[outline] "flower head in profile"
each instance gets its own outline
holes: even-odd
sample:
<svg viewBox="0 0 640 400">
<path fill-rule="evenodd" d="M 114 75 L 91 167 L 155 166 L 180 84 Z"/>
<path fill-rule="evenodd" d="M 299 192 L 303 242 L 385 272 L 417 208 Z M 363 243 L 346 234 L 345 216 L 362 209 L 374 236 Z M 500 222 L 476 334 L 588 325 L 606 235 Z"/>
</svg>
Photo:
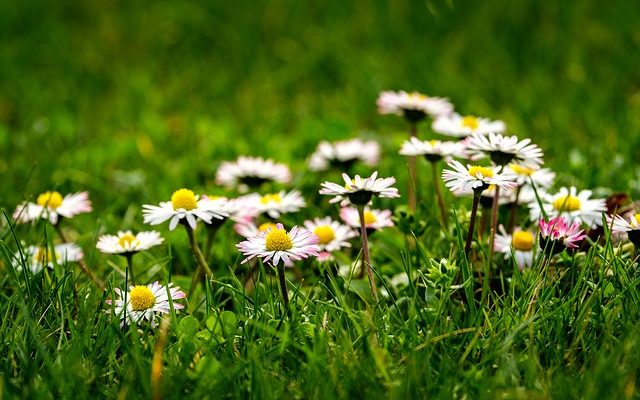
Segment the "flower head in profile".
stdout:
<svg viewBox="0 0 640 400">
<path fill-rule="evenodd" d="M 22 255 L 18 251 L 14 256 L 18 271 L 22 269 L 22 257 L 24 257 L 25 264 L 30 270 L 34 274 L 40 271 L 45 267 L 52 268 L 56 265 L 63 265 L 67 263 L 80 261 L 83 257 L 83 253 L 81 248 L 75 244 L 72 243 L 56 244 L 53 248 L 46 246 L 29 246 L 24 249 Z"/>
<path fill-rule="evenodd" d="M 312 256 L 318 256 L 320 249 L 318 245 L 319 240 L 318 236 L 311 232 L 294 226 L 288 233 L 282 224 L 278 223 L 273 227 L 236 245 L 241 253 L 247 257 L 241 262 L 244 263 L 256 257 L 262 258 L 263 262 L 268 262 L 274 266 L 278 266 L 281 260 L 285 266 L 292 266 L 294 260 L 298 260 Z"/>
<path fill-rule="evenodd" d="M 328 169 L 332 166 L 341 170 L 347 170 L 357 162 L 361 162 L 369 166 L 374 166 L 378 163 L 380 152 L 380 145 L 375 141 L 365 141 L 357 138 L 352 140 L 339 141 L 331 143 L 326 141 L 319 142 L 316 150 L 311 156 L 308 163 L 310 170 L 315 171 L 323 171 Z"/>
<path fill-rule="evenodd" d="M 490 133 L 487 135 L 473 134 L 466 143 L 466 150 L 471 159 L 475 160 L 488 157 L 498 166 L 505 166 L 511 163 L 517 164 L 526 167 L 535 168 L 543 164 L 543 151 L 536 145 L 531 143 L 530 139 L 519 140 L 516 136 L 504 136 L 500 134 Z"/>
<path fill-rule="evenodd" d="M 229 216 L 224 202 L 201 198 L 192 191 L 188 189 L 183 188 L 174 192 L 171 197 L 170 201 L 162 202 L 157 206 L 145 204 L 143 208 L 144 222 L 151 225 L 158 225 L 170 219 L 169 229 L 173 231 L 180 221 L 187 224 L 193 229 L 195 229 L 197 220 L 201 220 L 207 223 L 211 223 L 213 218 L 221 220 Z"/>
<path fill-rule="evenodd" d="M 391 187 L 396 181 L 394 177 L 384 178 L 377 178 L 377 171 L 367 178 L 363 178 L 357 175 L 352 179 L 346 174 L 342 174 L 345 184 L 342 186 L 332 182 L 325 182 L 321 184 L 322 189 L 318 192 L 321 194 L 335 196 L 330 202 L 333 203 L 348 199 L 351 204 L 358 205 L 365 205 L 375 196 L 386 198 L 391 198 L 400 197 L 397 188 Z"/>
<path fill-rule="evenodd" d="M 399 154 L 407 156 L 424 156 L 429 162 L 436 162 L 441 160 L 450 161 L 453 156 L 460 156 L 463 152 L 463 147 L 459 142 L 432 140 L 421 140 L 416 137 L 412 137 L 408 140 L 404 141 Z"/>
<path fill-rule="evenodd" d="M 288 192 L 282 191 L 275 193 L 271 193 L 263 195 L 257 194 L 252 194 L 245 196 L 246 202 L 245 204 L 248 209 L 253 209 L 256 215 L 262 214 L 266 214 L 270 217 L 275 219 L 279 218 L 282 214 L 293 213 L 298 211 L 306 206 L 306 202 L 298 190 L 292 190 Z"/>
<path fill-rule="evenodd" d="M 453 112 L 453 106 L 447 98 L 434 97 L 430 97 L 417 92 L 408 93 L 404 91 L 395 92 L 393 91 L 383 91 L 379 96 L 377 100 L 378 110 L 380 114 L 394 114 L 403 116 L 412 123 L 418 122 L 428 116 L 435 117 Z"/>
<path fill-rule="evenodd" d="M 230 162 L 222 162 L 217 171 L 216 176 L 216 183 L 229 188 L 237 188 L 243 192 L 251 188 L 257 189 L 263 184 L 268 182 L 287 183 L 291 182 L 291 172 L 287 165 L 259 157 L 240 156 L 236 161 Z"/>
<path fill-rule="evenodd" d="M 632 214 L 626 218 L 624 216 L 616 214 L 614 217 L 607 216 L 607 223 L 611 228 L 612 233 L 620 235 L 626 233 L 629 239 L 636 247 L 640 247 L 640 214 Z"/>
<path fill-rule="evenodd" d="M 582 222 L 590 227 L 602 225 L 602 213 L 606 212 L 606 199 L 591 199 L 592 192 L 589 190 L 583 190 L 579 192 L 573 186 L 568 188 L 564 187 L 560 188 L 558 192 L 554 194 L 547 193 L 542 196 L 543 207 L 548 217 L 564 216 L 571 220 L 578 219 Z M 530 218 L 535 221 L 542 216 L 540 205 L 537 201 L 533 201 L 529 203 L 530 213 Z"/>
<path fill-rule="evenodd" d="M 486 118 L 477 117 L 472 115 L 462 116 L 456 112 L 451 114 L 443 115 L 435 119 L 432 124 L 432 129 L 437 133 L 444 135 L 460 138 L 466 137 L 475 134 L 485 135 L 491 133 L 503 133 L 506 129 L 505 122 L 498 120 L 493 121 Z"/>
<path fill-rule="evenodd" d="M 305 221 L 304 225 L 307 230 L 314 233 L 318 238 L 318 245 L 322 252 L 330 252 L 337 251 L 346 247 L 352 247 L 348 240 L 357 236 L 356 232 L 351 228 L 331 219 L 331 217 L 326 217 L 324 218 L 317 218 Z"/>
<path fill-rule="evenodd" d="M 23 203 L 17 207 L 13 215 L 14 220 L 19 223 L 24 223 L 40 219 L 47 219 L 50 223 L 55 225 L 61 217 L 67 218 L 71 218 L 78 214 L 92 212 L 92 204 L 88 197 L 88 192 L 84 191 L 63 196 L 57 191 L 46 191 L 38 196 L 35 203 L 29 202 Z"/>
<path fill-rule="evenodd" d="M 117 297 L 115 300 L 107 300 L 107 304 L 113 305 L 115 315 L 121 319 L 121 325 L 125 324 L 125 313 L 127 322 L 135 324 L 141 324 L 148 320 L 151 327 L 156 327 L 156 317 L 161 314 L 169 314 L 172 305 L 174 310 L 179 310 L 185 308 L 182 304 L 175 302 L 186 297 L 185 293 L 171 283 L 166 286 L 161 285 L 157 281 L 151 284 L 130 286 L 129 290 L 126 294 L 126 305 L 125 302 L 125 292 L 119 288 L 114 289 Z"/>
<path fill-rule="evenodd" d="M 117 254 L 128 255 L 143 251 L 155 246 L 160 245 L 164 240 L 157 231 L 147 231 L 134 234 L 129 230 L 127 231 L 120 231 L 115 235 L 102 235 L 99 239 L 96 246 L 101 252 L 109 254 Z"/>
<path fill-rule="evenodd" d="M 386 227 L 390 227 L 394 226 L 391 210 L 370 209 L 369 207 L 365 207 L 363 215 L 366 229 L 370 232 L 380 230 Z M 358 212 L 355 207 L 346 206 L 341 208 L 340 213 L 340 217 L 347 226 L 356 229 L 360 229 L 360 222 Z"/>
<path fill-rule="evenodd" d="M 580 228 L 581 224 L 580 220 L 575 219 L 573 223 L 569 224 L 568 220 L 564 216 L 559 216 L 546 221 L 541 217 L 539 224 L 540 235 L 539 246 L 548 256 L 552 256 L 561 252 L 568 248 L 577 248 L 579 244 L 586 236 Z"/>
<path fill-rule="evenodd" d="M 499 167 L 491 167 L 464 165 L 454 160 L 448 164 L 449 169 L 444 169 L 442 175 L 445 185 L 454 193 L 465 193 L 470 194 L 483 191 L 493 185 L 508 189 L 516 187 L 516 178 L 514 175 L 501 172 Z"/>
<path fill-rule="evenodd" d="M 507 233 L 502 225 L 499 225 L 499 234 L 496 234 L 494 244 L 494 251 L 504 254 L 504 259 L 514 258 L 518 267 L 522 270 L 523 268 L 532 266 L 533 261 L 536 237 L 533 232 L 516 227 L 512 234 Z"/>
</svg>

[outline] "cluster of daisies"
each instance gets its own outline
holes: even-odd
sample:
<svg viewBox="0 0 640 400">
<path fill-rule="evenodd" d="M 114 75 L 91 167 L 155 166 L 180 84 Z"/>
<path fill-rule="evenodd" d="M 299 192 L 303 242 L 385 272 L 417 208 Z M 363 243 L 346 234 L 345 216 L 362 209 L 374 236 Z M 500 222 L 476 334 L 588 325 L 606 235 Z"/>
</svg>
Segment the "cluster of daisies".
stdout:
<svg viewBox="0 0 640 400">
<path fill-rule="evenodd" d="M 446 229 L 451 216 L 440 187 L 443 183 L 455 197 L 472 197 L 471 212 L 464 252 L 468 256 L 476 243 L 487 239 L 491 253 L 498 252 L 521 268 L 532 266 L 539 255 L 548 259 L 568 249 L 575 249 L 588 239 L 586 233 L 608 223 L 615 235 L 625 235 L 636 245 L 640 245 L 640 215 L 629 209 L 622 210 L 616 215 L 609 214 L 606 199 L 593 198 L 591 190 L 563 187 L 553 190 L 556 173 L 543 166 L 543 151 L 529 140 L 506 135 L 506 125 L 502 121 L 457 113 L 448 99 L 403 92 L 382 92 L 377 101 L 380 114 L 399 114 L 408 121 L 409 138 L 401 146 L 398 153 L 409 158 L 409 186 L 406 193 L 409 206 L 415 211 L 418 203 L 419 172 L 430 170 L 434 196 L 442 226 Z M 373 232 L 393 226 L 391 210 L 374 208 L 375 197 L 400 198 L 394 177 L 379 178 L 376 171 L 365 177 L 351 174 L 356 164 L 374 169 L 380 158 L 380 145 L 372 140 L 353 139 L 335 142 L 322 141 L 307 161 L 310 171 L 342 171 L 342 182 L 323 182 L 318 189 L 319 195 L 331 196 L 329 203 L 339 205 L 332 212 L 286 227 L 282 216 L 293 215 L 308 206 L 302 192 L 293 188 L 285 189 L 292 181 L 292 173 L 287 165 L 268 159 L 246 156 L 221 163 L 216 174 L 216 184 L 233 195 L 198 194 L 187 188 L 177 189 L 166 202 L 143 205 L 143 222 L 153 226 L 167 223 L 170 232 L 181 226 L 187 235 L 195 263 L 190 293 L 204 280 L 213 276 L 212 249 L 216 233 L 226 223 L 232 224 L 240 239 L 236 247 L 244 256 L 242 263 L 254 264 L 257 259 L 273 267 L 278 275 L 284 304 L 289 306 L 284 269 L 303 259 L 333 260 L 336 253 L 351 247 L 356 240 L 360 242 L 361 270 L 367 273 L 373 298 L 377 299 L 376 277 L 370 255 L 368 238 Z M 108 304 L 123 325 L 147 322 L 154 327 L 158 316 L 185 307 L 177 301 L 186 297 L 186 293 L 171 284 L 138 284 L 133 266 L 133 255 L 164 243 L 164 239 L 158 231 L 133 232 L 128 230 L 100 237 L 96 246 L 103 253 L 122 256 L 126 260 L 125 289 L 115 289 L 116 298 Z M 33 274 L 56 266 L 75 262 L 99 285 L 90 268 L 84 264 L 82 248 L 67 239 L 61 226 L 62 221 L 93 210 L 87 192 L 63 195 L 53 190 L 39 194 L 35 202 L 25 202 L 16 208 L 12 218 L 17 224 L 43 220 L 55 227 L 60 237 L 58 245 L 24 246 L 15 254 L 16 268 L 24 266 Z M 449 138 L 419 138 L 418 124 L 431 118 L 431 132 Z M 476 220 L 480 209 L 481 219 L 476 229 Z M 527 208 L 523 219 L 520 210 Z M 509 212 L 499 213 L 501 207 Z"/>
</svg>

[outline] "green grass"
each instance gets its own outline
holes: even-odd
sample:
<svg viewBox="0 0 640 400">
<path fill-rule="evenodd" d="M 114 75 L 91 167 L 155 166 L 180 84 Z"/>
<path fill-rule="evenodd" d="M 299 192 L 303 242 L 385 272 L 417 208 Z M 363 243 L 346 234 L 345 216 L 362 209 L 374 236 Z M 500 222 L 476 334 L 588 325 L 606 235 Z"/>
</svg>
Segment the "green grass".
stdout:
<svg viewBox="0 0 640 400">
<path fill-rule="evenodd" d="M 364 135 L 382 143 L 381 176 L 396 175 L 401 192 L 406 186 L 406 164 L 397 151 L 407 132 L 404 120 L 377 115 L 374 102 L 381 89 L 402 89 L 449 97 L 460 111 L 506 120 L 512 133 L 531 138 L 544 149 L 546 165 L 558 172 L 558 183 L 639 197 L 640 93 L 640 4 L 631 1 L 597 2 L 484 1 L 302 2 L 272 0 L 263 2 L 65 1 L 5 2 L 0 4 L 0 206 L 10 215 L 17 204 L 51 188 L 66 192 L 89 190 L 95 211 L 65 222 L 64 230 L 85 249 L 85 261 L 109 287 L 101 293 L 71 264 L 32 276 L 15 271 L 13 257 L 19 245 L 55 242 L 55 231 L 44 225 L 12 227 L 4 217 L 0 225 L 0 355 L 0 395 L 9 398 L 148 398 L 158 389 L 165 398 L 354 398 L 638 398 L 640 297 L 638 264 L 606 244 L 554 262 L 555 273 L 540 266 L 522 274 L 502 261 L 488 306 L 470 299 L 465 289 L 447 289 L 454 281 L 427 276 L 429 259 L 449 258 L 464 268 L 458 237 L 466 234 L 468 203 L 447 194 L 447 203 L 460 222 L 444 233 L 438 225 L 426 163 L 421 163 L 421 204 L 412 228 L 417 234 L 417 249 L 397 227 L 377 234 L 372 239 L 373 263 L 390 293 L 378 306 L 368 306 L 367 281 L 344 279 L 328 266 L 304 262 L 301 281 L 289 274 L 293 313 L 277 331 L 282 315 L 274 274 L 263 268 L 255 292 L 244 291 L 246 268 L 234 246 L 238 239 L 229 225 L 219 232 L 212 259 L 216 280 L 189 301 L 184 311 L 170 317 L 159 385 L 151 382 L 151 365 L 160 330 L 148 328 L 121 330 L 104 302 L 124 283 L 124 262 L 94 250 L 98 235 L 126 228 L 142 230 L 141 204 L 165 201 L 178 187 L 223 194 L 213 183 L 218 163 L 245 154 L 268 156 L 292 165 L 295 184 L 314 206 L 284 219 L 288 226 L 337 209 L 315 195 L 319 182 L 337 175 L 319 176 L 305 170 L 305 160 L 319 141 Z M 174 282 L 187 289 L 194 264 L 184 233 L 161 228 L 167 245 L 135 259 L 141 281 Z M 485 264 L 486 246 L 479 246 L 472 265 L 479 270 Z M 412 275 L 409 286 L 392 286 L 392 276 Z M 338 259 L 346 264 L 357 256 L 357 248 Z M 379 201 L 380 206 L 399 208 L 403 201 Z M 424 124 L 420 136 L 434 136 Z"/>
</svg>

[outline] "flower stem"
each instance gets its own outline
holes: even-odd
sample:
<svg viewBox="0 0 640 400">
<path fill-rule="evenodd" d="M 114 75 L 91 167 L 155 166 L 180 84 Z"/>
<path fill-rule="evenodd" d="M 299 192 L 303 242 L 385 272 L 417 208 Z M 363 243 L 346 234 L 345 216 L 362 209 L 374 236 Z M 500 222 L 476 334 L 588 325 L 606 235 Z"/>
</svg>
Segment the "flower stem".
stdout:
<svg viewBox="0 0 640 400">
<path fill-rule="evenodd" d="M 416 156 L 413 156 L 408 157 L 409 178 L 407 194 L 408 200 L 408 204 L 411 211 L 415 213 L 417 206 L 417 201 L 416 197 L 415 184 L 417 177 Z M 417 137 L 417 124 L 414 122 L 412 122 L 410 128 L 410 137 Z"/>
<path fill-rule="evenodd" d="M 521 189 L 522 186 L 518 186 L 516 190 L 515 198 L 513 203 L 511 205 L 510 214 L 508 224 L 508 233 L 512 233 L 515 226 L 515 223 L 518 209 L 518 205 L 519 197 Z"/>
<path fill-rule="evenodd" d="M 448 228 L 447 214 L 444 203 L 442 192 L 440 187 L 440 183 L 437 166 L 437 162 L 432 162 L 432 177 L 433 183 L 435 190 L 437 203 L 440 211 L 440 214 L 443 227 L 446 229 Z"/>
<path fill-rule="evenodd" d="M 204 258 L 207 264 L 210 257 L 213 241 L 213 240 L 221 225 L 212 225 L 207 226 L 207 236 L 205 244 L 205 251 Z M 194 290 L 197 283 L 201 281 L 204 277 L 204 271 L 202 268 L 198 267 L 193 276 L 189 291 L 190 294 Z"/>
<path fill-rule="evenodd" d="M 473 199 L 471 215 L 469 228 L 465 246 L 465 256 L 468 257 L 470 252 L 475 224 L 476 216 L 481 194 L 481 191 L 474 191 L 474 195 Z"/>
<path fill-rule="evenodd" d="M 100 290 L 104 290 L 105 288 L 104 284 L 94 276 L 88 268 L 83 259 L 76 261 L 81 268 L 82 272 L 89 277 Z M 70 243 L 66 236 L 62 230 L 59 224 L 53 224 L 54 227 L 61 239 L 65 243 Z"/>
<path fill-rule="evenodd" d="M 363 263 L 366 264 L 362 267 L 366 268 L 366 270 L 369 278 L 371 291 L 374 298 L 377 303 L 378 298 L 374 275 L 371 264 L 367 233 L 366 228 L 364 214 L 364 205 L 358 205 L 357 208 L 359 216 L 360 221 L 361 235 L 363 255 Z"/>
<path fill-rule="evenodd" d="M 288 293 L 286 285 L 285 272 L 285 267 L 283 263 L 282 265 L 278 265 L 276 268 L 279 281 L 279 285 L 280 287 L 284 305 L 284 307 L 287 313 L 289 312 L 289 300 Z"/>
<path fill-rule="evenodd" d="M 133 269 L 132 258 L 133 260 L 133 255 L 132 253 L 128 253 L 125 257 L 127 262 L 127 269 L 131 276 L 131 280 L 132 284 L 135 284 L 135 277 Z"/>
<path fill-rule="evenodd" d="M 194 281 L 197 277 L 200 272 L 198 271 L 202 270 L 206 275 L 211 276 L 213 275 L 211 270 L 208 265 L 200 249 L 197 245 L 193 229 L 188 225 L 184 224 L 188 236 L 191 249 L 194 256 L 198 265 L 195 272 L 192 281 L 192 287 Z"/>
<path fill-rule="evenodd" d="M 123 323 L 123 329 L 126 333 L 127 325 L 127 310 L 128 306 L 127 299 L 128 291 L 129 283 L 128 285 L 129 272 L 131 261 L 130 262 L 131 256 L 127 256 L 127 265 L 125 271 L 125 277 L 124 298 L 124 305 L 123 310 L 124 314 Z"/>
<path fill-rule="evenodd" d="M 490 239 L 489 250 L 489 261 L 488 266 L 487 277 L 490 277 L 491 273 L 491 265 L 493 260 L 494 250 L 494 244 L 497 227 L 497 214 L 499 203 L 500 187 L 496 185 L 495 188 L 493 201 L 492 205 L 491 220 Z"/>
</svg>

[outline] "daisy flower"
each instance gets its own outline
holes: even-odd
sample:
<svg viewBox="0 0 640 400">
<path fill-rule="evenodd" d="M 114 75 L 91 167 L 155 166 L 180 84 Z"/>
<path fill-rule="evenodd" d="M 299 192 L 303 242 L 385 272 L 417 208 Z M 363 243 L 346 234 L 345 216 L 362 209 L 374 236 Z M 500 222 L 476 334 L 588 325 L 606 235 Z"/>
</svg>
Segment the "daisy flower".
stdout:
<svg viewBox="0 0 640 400">
<path fill-rule="evenodd" d="M 409 121 L 414 123 L 420 121 L 428 115 L 434 117 L 453 112 L 453 106 L 447 98 L 431 97 L 415 92 L 408 93 L 404 91 L 395 92 L 393 91 L 384 91 L 378 96 L 377 103 L 379 114 L 394 114 L 403 116 Z"/>
<path fill-rule="evenodd" d="M 270 217 L 276 219 L 278 218 L 283 214 L 296 212 L 307 205 L 299 190 L 293 190 L 288 192 L 284 191 L 262 195 L 256 194 L 247 196 L 247 206 L 254 209 L 259 214 L 265 213 Z"/>
<path fill-rule="evenodd" d="M 71 218 L 78 214 L 92 211 L 92 207 L 91 202 L 88 197 L 88 192 L 85 191 L 67 195 L 63 197 L 58 191 L 46 191 L 38 196 L 35 203 L 30 202 L 26 202 L 18 206 L 13 215 L 14 220 L 19 223 L 24 223 L 36 220 L 41 218 L 48 219 L 51 224 L 57 224 L 60 217 Z"/>
<path fill-rule="evenodd" d="M 448 162 L 452 156 L 459 156 L 463 152 L 463 148 L 459 143 L 450 141 L 428 140 L 424 141 L 412 136 L 410 139 L 403 142 L 401 149 L 399 152 L 400 155 L 409 156 L 424 156 L 429 162 L 436 162 L 444 159 Z"/>
<path fill-rule="evenodd" d="M 363 178 L 357 175 L 352 179 L 346 174 L 342 174 L 345 184 L 342 186 L 332 182 L 325 182 L 321 184 L 322 189 L 318 192 L 321 194 L 335 196 L 329 203 L 333 203 L 348 199 L 353 205 L 364 205 L 368 203 L 374 195 L 385 198 L 391 198 L 400 197 L 397 188 L 391 187 L 396 181 L 394 177 L 384 178 L 377 178 L 378 173 L 377 171 L 367 178 Z"/>
<path fill-rule="evenodd" d="M 44 246 L 29 246 L 23 250 L 24 261 L 33 274 L 37 273 L 45 267 L 52 268 L 56 265 L 61 265 L 70 262 L 79 262 L 83 257 L 83 253 L 80 247 L 72 243 L 57 244 L 52 248 Z M 18 265 L 17 269 L 21 270 L 22 267 L 21 262 L 22 259 L 19 251 L 13 256 Z"/>
<path fill-rule="evenodd" d="M 355 163 L 360 161 L 369 166 L 374 166 L 378 163 L 380 152 L 380 147 L 378 143 L 374 141 L 365 141 L 356 138 L 351 140 L 332 142 L 323 141 L 319 143 L 315 152 L 311 155 L 308 164 L 311 171 L 321 171 L 326 170 L 330 167 L 333 166 L 343 170 L 347 170 Z"/>
<path fill-rule="evenodd" d="M 151 225 L 158 225 L 170 219 L 169 229 L 174 230 L 178 223 L 184 220 L 194 230 L 198 219 L 210 224 L 213 218 L 220 220 L 229 216 L 222 202 L 209 200 L 195 195 L 193 191 L 182 188 L 173 193 L 170 201 L 162 202 L 157 206 L 145 204 L 143 208 L 144 222 Z"/>
<path fill-rule="evenodd" d="M 611 228 L 612 233 L 620 235 L 621 234 L 627 233 L 629 239 L 636 247 L 640 247 L 640 214 L 633 214 L 627 219 L 621 215 L 616 215 L 613 217 L 607 216 L 607 223 Z"/>
<path fill-rule="evenodd" d="M 243 222 L 239 222 L 234 225 L 234 229 L 238 235 L 248 238 L 258 235 L 268 230 L 276 227 L 276 224 L 272 222 L 267 222 L 257 225 L 250 219 Z"/>
<path fill-rule="evenodd" d="M 536 201 L 535 192 L 531 184 L 531 179 L 535 186 L 535 190 L 538 191 L 538 195 L 540 195 L 552 186 L 554 182 L 556 174 L 551 170 L 547 168 L 531 168 L 525 167 L 515 164 L 509 164 L 508 169 L 511 172 L 516 175 L 519 188 L 519 192 L 517 198 L 518 204 L 524 204 Z"/>
<path fill-rule="evenodd" d="M 329 216 L 324 218 L 316 218 L 312 221 L 308 220 L 304 222 L 304 225 L 307 230 L 318 236 L 318 245 L 320 248 L 321 252 L 331 252 L 339 250 L 344 247 L 352 247 L 348 240 L 357 236 L 353 229 L 348 226 L 342 225 L 340 222 L 332 220 Z"/>
<path fill-rule="evenodd" d="M 494 185 L 508 189 L 516 186 L 516 176 L 505 173 L 501 173 L 499 167 L 488 167 L 467 165 L 466 167 L 458 161 L 454 160 L 447 165 L 453 169 L 445 169 L 442 173 L 442 178 L 445 182 L 445 185 L 454 193 L 460 192 L 463 193 L 470 193 L 487 189 L 490 185 Z"/>
<path fill-rule="evenodd" d="M 546 252 L 548 256 L 552 256 L 561 252 L 567 248 L 578 248 L 577 244 L 583 240 L 586 236 L 580 228 L 581 222 L 577 218 L 570 226 L 567 219 L 562 216 L 550 218 L 548 222 L 541 218 L 539 222 L 540 235 L 539 246 L 542 250 Z"/>
<path fill-rule="evenodd" d="M 289 183 L 291 180 L 291 172 L 287 165 L 275 162 L 270 159 L 265 159 L 261 157 L 254 157 L 240 156 L 236 161 L 230 162 L 222 162 L 216 173 L 216 183 L 229 188 L 233 188 L 238 187 L 241 191 L 246 191 L 249 187 L 254 188 L 258 188 L 264 183 L 268 182 Z"/>
<path fill-rule="evenodd" d="M 391 216 L 392 214 L 390 210 L 369 209 L 368 207 L 365 207 L 364 212 L 365 227 L 369 230 L 374 231 L 380 230 L 386 227 L 390 227 L 394 226 Z M 342 207 L 340 211 L 340 217 L 347 226 L 357 229 L 360 228 L 360 222 L 358 212 L 355 207 Z"/>
<path fill-rule="evenodd" d="M 127 255 L 146 250 L 154 246 L 160 245 L 164 240 L 157 231 L 152 231 L 140 232 L 134 235 L 130 230 L 126 231 L 120 231 L 115 235 L 102 235 L 99 239 L 96 246 L 101 252 L 109 254 L 118 254 Z"/>
<path fill-rule="evenodd" d="M 462 116 L 457 113 L 452 113 L 440 116 L 433 121 L 432 125 L 432 129 L 437 133 L 444 135 L 460 138 L 466 137 L 475 134 L 485 135 L 491 133 L 503 133 L 506 129 L 505 122 L 498 120 L 493 121 L 486 118 L 482 118 L 470 115 Z"/>
<path fill-rule="evenodd" d="M 184 305 L 175 302 L 186 297 L 185 293 L 171 283 L 166 286 L 161 285 L 157 281 L 151 284 L 130 286 L 127 293 L 118 288 L 113 289 L 118 297 L 113 301 L 107 299 L 107 304 L 113 304 L 115 314 L 121 319 L 121 326 L 128 322 L 138 324 L 148 321 L 152 328 L 156 326 L 155 320 L 158 314 L 169 314 L 172 305 L 175 310 L 183 309 Z"/>
<path fill-rule="evenodd" d="M 502 166 L 512 163 L 531 168 L 535 168 L 543 164 L 543 152 L 537 145 L 531 144 L 531 140 L 527 138 L 521 141 L 515 136 L 504 136 L 500 134 L 490 133 L 487 135 L 473 134 L 466 143 L 466 151 L 473 161 L 484 157 L 489 156 L 496 165 Z"/>
<path fill-rule="evenodd" d="M 320 250 L 318 245 L 319 239 L 317 235 L 304 229 L 297 227 L 293 227 L 288 233 L 282 224 L 278 223 L 275 227 L 271 228 L 236 245 L 241 253 L 247 257 L 241 262 L 244 263 L 252 259 L 257 256 L 263 259 L 263 262 L 268 262 L 277 267 L 281 260 L 285 266 L 293 266 L 292 260 L 298 260 L 312 256 L 317 256 Z"/>
<path fill-rule="evenodd" d="M 496 235 L 494 243 L 494 250 L 499 253 L 503 253 L 506 260 L 513 256 L 518 267 L 522 270 L 523 268 L 532 266 L 533 262 L 535 238 L 534 233 L 526 230 L 522 230 L 517 226 L 512 234 L 508 234 L 505 230 L 504 226 L 500 225 L 499 228 L 499 233 Z"/>
<path fill-rule="evenodd" d="M 591 199 L 592 191 L 588 190 L 583 190 L 579 192 L 574 186 L 568 188 L 563 186 L 556 194 L 544 194 L 541 198 L 546 215 L 550 218 L 562 215 L 572 220 L 578 219 L 590 227 L 598 226 L 602 225 L 602 213 L 606 212 L 606 199 Z M 540 205 L 537 201 L 533 201 L 529 203 L 530 213 L 530 218 L 534 221 L 542 217 Z"/>
</svg>

